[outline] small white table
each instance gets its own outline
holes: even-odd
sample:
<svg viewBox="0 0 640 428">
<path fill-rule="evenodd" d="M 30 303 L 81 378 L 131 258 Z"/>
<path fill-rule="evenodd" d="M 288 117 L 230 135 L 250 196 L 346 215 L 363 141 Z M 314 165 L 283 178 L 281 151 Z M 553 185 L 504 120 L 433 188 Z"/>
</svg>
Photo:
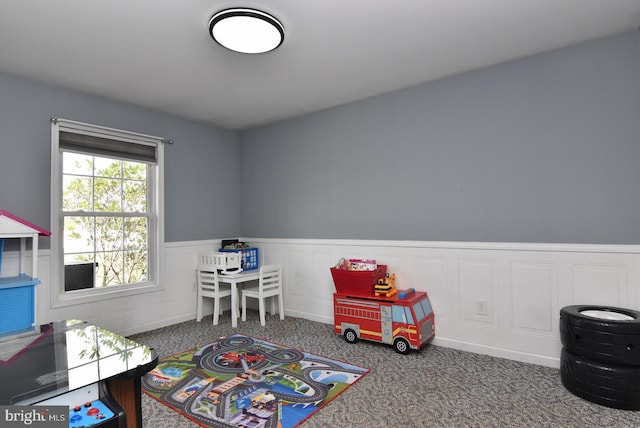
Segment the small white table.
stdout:
<svg viewBox="0 0 640 428">
<path fill-rule="evenodd" d="M 244 271 L 237 273 L 231 273 L 219 274 L 219 282 L 229 283 L 231 286 L 231 318 L 232 328 L 237 328 L 237 319 L 239 314 L 237 313 L 238 307 L 238 293 L 237 286 L 239 283 L 259 280 L 260 274 L 259 268 L 254 270 Z"/>
</svg>

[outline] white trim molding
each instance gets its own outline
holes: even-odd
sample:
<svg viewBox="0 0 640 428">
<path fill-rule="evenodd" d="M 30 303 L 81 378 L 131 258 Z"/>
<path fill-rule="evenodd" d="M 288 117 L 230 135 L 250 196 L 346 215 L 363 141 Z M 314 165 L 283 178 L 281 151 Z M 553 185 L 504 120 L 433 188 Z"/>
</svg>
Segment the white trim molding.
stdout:
<svg viewBox="0 0 640 428">
<path fill-rule="evenodd" d="M 329 269 L 342 257 L 370 258 L 388 266 L 388 271 L 396 274 L 399 288 L 413 288 L 428 292 L 435 312 L 436 334 L 433 344 L 559 368 L 560 343 L 558 322 L 560 308 L 575 304 L 598 304 L 640 309 L 640 246 L 575 244 L 393 241 L 294 239 L 267 239 L 246 237 L 242 239 L 259 248 L 265 263 L 280 263 L 284 265 L 285 314 L 332 324 L 333 320 L 332 295 L 334 288 Z"/>
</svg>

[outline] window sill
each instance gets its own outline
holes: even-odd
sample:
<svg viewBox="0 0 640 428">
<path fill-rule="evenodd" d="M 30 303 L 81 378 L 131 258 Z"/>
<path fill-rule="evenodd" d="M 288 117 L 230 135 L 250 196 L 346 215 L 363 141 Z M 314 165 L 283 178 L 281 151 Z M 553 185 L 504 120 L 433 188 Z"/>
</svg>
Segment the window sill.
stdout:
<svg viewBox="0 0 640 428">
<path fill-rule="evenodd" d="M 118 299 L 136 295 L 159 291 L 163 289 L 161 285 L 154 283 L 143 283 L 141 284 L 127 285 L 88 289 L 75 291 L 59 294 L 56 296 L 52 296 L 52 308 L 58 308 L 71 306 L 90 303 L 97 303 L 112 299 Z"/>
</svg>

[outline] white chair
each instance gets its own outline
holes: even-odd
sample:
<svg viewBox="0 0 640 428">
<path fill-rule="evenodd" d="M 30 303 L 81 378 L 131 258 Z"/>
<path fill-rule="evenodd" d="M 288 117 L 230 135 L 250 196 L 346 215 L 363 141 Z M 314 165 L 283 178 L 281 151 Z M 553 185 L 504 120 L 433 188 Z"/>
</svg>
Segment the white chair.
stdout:
<svg viewBox="0 0 640 428">
<path fill-rule="evenodd" d="M 242 288 L 242 321 L 246 321 L 247 297 L 259 299 L 259 312 L 261 325 L 265 327 L 265 298 L 278 298 L 280 319 L 284 321 L 284 309 L 282 295 L 282 271 L 280 265 L 265 265 L 260 268 L 259 282 L 257 286 Z M 272 301 L 271 313 L 274 313 L 274 306 Z"/>
<path fill-rule="evenodd" d="M 216 262 L 217 254 L 220 253 L 209 252 L 207 253 L 199 253 L 197 256 L 197 267 L 196 271 L 197 281 L 197 308 L 196 319 L 199 323 L 202 319 L 203 305 L 203 298 L 213 298 L 214 303 L 213 318 L 213 325 L 217 325 L 219 320 L 221 299 L 224 297 L 230 297 L 232 292 L 230 285 L 225 285 L 221 286 L 219 281 L 218 270 L 219 266 Z"/>
<path fill-rule="evenodd" d="M 224 274 L 229 273 L 237 273 L 242 271 L 241 262 L 241 254 L 236 252 L 214 252 L 209 254 L 210 255 L 219 272 Z"/>
</svg>

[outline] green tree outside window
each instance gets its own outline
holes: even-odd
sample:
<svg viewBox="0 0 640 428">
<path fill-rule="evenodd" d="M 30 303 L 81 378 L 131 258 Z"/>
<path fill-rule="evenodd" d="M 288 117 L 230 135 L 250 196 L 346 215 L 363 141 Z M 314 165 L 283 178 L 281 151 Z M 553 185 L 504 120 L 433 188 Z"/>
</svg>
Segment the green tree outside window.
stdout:
<svg viewBox="0 0 640 428">
<path fill-rule="evenodd" d="M 146 163 L 68 152 L 63 152 L 63 191 L 64 257 L 65 265 L 85 263 L 93 266 L 94 286 L 99 287 L 143 282 L 148 280 L 149 229 L 148 188 L 147 182 L 148 168 Z"/>
</svg>

